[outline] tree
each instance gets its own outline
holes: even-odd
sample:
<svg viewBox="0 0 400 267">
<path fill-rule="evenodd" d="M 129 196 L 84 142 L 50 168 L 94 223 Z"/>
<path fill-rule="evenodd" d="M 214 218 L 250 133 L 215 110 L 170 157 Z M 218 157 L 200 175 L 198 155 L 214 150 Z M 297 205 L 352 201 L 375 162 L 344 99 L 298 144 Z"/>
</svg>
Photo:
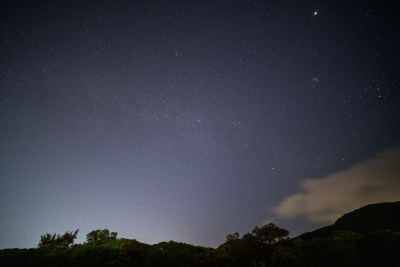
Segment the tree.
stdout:
<svg viewBox="0 0 400 267">
<path fill-rule="evenodd" d="M 228 242 L 232 240 L 236 240 L 239 239 L 240 234 L 237 232 L 236 232 L 232 234 L 228 234 L 226 237 L 226 242 Z"/>
<path fill-rule="evenodd" d="M 106 228 L 104 229 L 100 229 L 94 230 L 87 234 L 86 237 L 88 243 L 94 243 L 97 245 L 104 244 L 106 243 L 117 239 L 117 232 L 111 232 Z"/>
<path fill-rule="evenodd" d="M 229 234 L 226 239 L 226 242 L 218 247 L 215 251 L 215 255 L 217 263 L 217 266 L 251 266 L 252 262 L 256 259 L 256 255 L 252 247 L 244 240 L 239 238 L 238 232 L 233 234 Z"/>
<path fill-rule="evenodd" d="M 40 241 L 38 245 L 38 248 L 55 251 L 55 250 L 64 249 L 70 248 L 73 245 L 74 241 L 77 237 L 78 231 L 79 233 L 79 229 L 78 229 L 74 232 L 72 232 L 68 231 L 61 236 L 61 235 L 55 233 L 53 234 L 47 233 L 43 235 L 41 235 L 41 237 Z"/>
<path fill-rule="evenodd" d="M 281 228 L 272 223 L 270 223 L 260 228 L 257 226 L 253 229 L 252 234 L 260 244 L 273 244 L 280 241 L 286 240 L 288 239 L 289 231 L 283 228 Z"/>
</svg>

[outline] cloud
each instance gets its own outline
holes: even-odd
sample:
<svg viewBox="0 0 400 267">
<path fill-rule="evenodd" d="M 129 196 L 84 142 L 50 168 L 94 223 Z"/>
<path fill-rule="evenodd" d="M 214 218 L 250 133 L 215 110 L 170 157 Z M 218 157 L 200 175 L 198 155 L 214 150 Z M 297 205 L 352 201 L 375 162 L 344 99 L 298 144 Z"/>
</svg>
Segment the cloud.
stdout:
<svg viewBox="0 0 400 267">
<path fill-rule="evenodd" d="M 302 182 L 300 186 L 300 192 L 287 197 L 273 209 L 274 213 L 281 218 L 292 218 L 303 216 L 311 222 L 318 223 L 332 223 L 337 219 L 344 214 L 368 204 L 383 202 L 400 201 L 400 146 L 398 145 L 379 153 L 374 157 L 358 164 L 344 171 L 333 173 L 321 179 L 307 179 Z"/>
</svg>

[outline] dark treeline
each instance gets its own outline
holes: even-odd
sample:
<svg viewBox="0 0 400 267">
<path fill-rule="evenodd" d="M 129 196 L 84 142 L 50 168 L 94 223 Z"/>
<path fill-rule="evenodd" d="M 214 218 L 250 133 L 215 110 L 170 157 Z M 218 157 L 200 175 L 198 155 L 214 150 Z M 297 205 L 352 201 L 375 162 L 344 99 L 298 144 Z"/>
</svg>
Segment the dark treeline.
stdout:
<svg viewBox="0 0 400 267">
<path fill-rule="evenodd" d="M 92 231 L 86 235 L 86 242 L 82 244 L 74 244 L 78 230 L 60 235 L 47 233 L 41 236 L 37 248 L 25 249 L 6 249 L 0 250 L 0 266 L 154 266 L 399 266 L 400 260 L 400 202 L 370 205 L 345 215 L 332 226 L 322 228 L 313 232 L 304 234 L 294 239 L 289 238 L 289 231 L 271 223 L 260 227 L 255 227 L 252 231 L 241 236 L 239 233 L 228 234 L 225 242 L 217 248 L 209 248 L 171 241 L 150 245 L 139 242 L 134 239 L 117 239 L 117 232 L 111 232 L 107 229 L 100 229 Z"/>
<path fill-rule="evenodd" d="M 365 234 L 361 234 L 350 231 L 336 231 L 332 236 L 325 238 L 316 238 L 306 241 L 299 238 L 295 239 L 289 239 L 287 230 L 278 227 L 273 224 L 269 224 L 260 228 L 256 227 L 253 231 L 240 237 L 238 233 L 228 235 L 225 242 L 215 249 L 191 245 L 172 241 L 149 245 L 133 240 L 116 238 L 116 233 L 110 234 L 107 229 L 103 230 L 96 230 L 87 235 L 88 242 L 81 244 L 72 244 L 71 239 L 77 232 L 68 232 L 63 235 L 54 235 L 46 234 L 42 236 L 38 248 L 26 249 L 5 249 L 0 251 L 0 266 L 151 266 L 398 266 L 400 259 L 400 233 L 387 230 L 380 230 Z"/>
</svg>

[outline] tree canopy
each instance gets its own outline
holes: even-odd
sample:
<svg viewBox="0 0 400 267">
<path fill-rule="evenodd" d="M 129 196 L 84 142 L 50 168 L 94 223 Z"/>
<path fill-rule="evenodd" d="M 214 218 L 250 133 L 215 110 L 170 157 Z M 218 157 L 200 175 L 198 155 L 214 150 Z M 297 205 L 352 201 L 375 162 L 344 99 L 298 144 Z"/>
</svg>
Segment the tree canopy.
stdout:
<svg viewBox="0 0 400 267">
<path fill-rule="evenodd" d="M 79 231 L 79 229 L 78 228 L 75 232 L 69 231 L 68 231 L 62 235 L 54 233 L 54 234 L 47 233 L 43 235 L 41 235 L 39 245 L 38 243 L 38 248 L 50 250 L 64 249 L 69 248 L 73 245 L 74 241 L 77 237 L 77 235 Z"/>
<path fill-rule="evenodd" d="M 289 239 L 287 230 L 270 223 L 261 227 L 256 227 L 250 232 L 242 236 L 237 232 L 227 235 L 225 242 L 215 249 L 171 241 L 150 245 L 139 242 L 134 239 L 117 239 L 117 233 L 104 229 L 93 230 L 87 236 L 87 242 L 83 244 L 73 244 L 79 230 L 61 235 L 47 233 L 42 235 L 37 249 L 8 249 L 0 250 L 0 266 L 7 266 L 149 266 L 243 266 L 273 266 L 277 267 L 286 266 L 383 266 L 397 267 L 400 260 L 400 256 L 398 252 L 400 248 L 400 233 L 384 229 L 363 234 L 347 230 L 340 230 L 328 237 L 318 237 L 310 240 L 294 239 Z"/>
<path fill-rule="evenodd" d="M 252 234 L 257 240 L 259 242 L 263 244 L 274 244 L 274 243 L 288 239 L 289 233 L 289 231 L 283 228 L 281 228 L 272 223 L 268 223 L 270 224 L 265 225 L 260 228 L 257 226 L 253 229 Z"/>
<path fill-rule="evenodd" d="M 89 233 L 86 235 L 86 239 L 87 243 L 104 244 L 106 243 L 117 239 L 117 232 L 111 232 L 106 228 L 104 229 L 100 229 L 94 230 Z"/>
</svg>

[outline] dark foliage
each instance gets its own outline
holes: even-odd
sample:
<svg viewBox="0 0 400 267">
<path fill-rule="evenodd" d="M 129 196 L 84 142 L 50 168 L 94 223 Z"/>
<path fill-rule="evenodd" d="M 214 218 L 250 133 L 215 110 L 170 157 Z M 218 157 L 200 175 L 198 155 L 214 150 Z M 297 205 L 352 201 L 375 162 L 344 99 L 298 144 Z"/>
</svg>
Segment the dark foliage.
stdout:
<svg viewBox="0 0 400 267">
<path fill-rule="evenodd" d="M 74 232 L 72 232 L 68 231 L 62 235 L 56 235 L 56 233 L 52 234 L 48 233 L 41 235 L 39 245 L 38 243 L 38 248 L 44 250 L 54 252 L 58 250 L 63 250 L 69 248 L 73 245 L 74 241 L 77 237 L 77 235 L 79 231 L 79 229 L 78 229 Z"/>
<path fill-rule="evenodd" d="M 387 230 L 381 230 L 372 232 L 365 235 L 361 238 L 358 244 L 359 252 L 359 259 L 362 266 L 399 266 L 400 262 L 400 233 Z"/>
<path fill-rule="evenodd" d="M 107 228 L 105 229 L 100 229 L 94 230 L 87 234 L 86 237 L 87 242 L 89 243 L 104 244 L 106 243 L 117 239 L 117 232 L 110 232 Z"/>
<path fill-rule="evenodd" d="M 101 230 L 94 230 L 87 235 L 87 244 L 72 245 L 78 232 L 67 232 L 63 235 L 49 234 L 42 235 L 37 249 L 8 249 L 0 250 L 0 266 L 233 266 L 337 266 L 399 266 L 400 258 L 400 232 L 385 228 L 392 228 L 397 229 L 393 223 L 397 220 L 400 213 L 398 209 L 394 212 L 392 203 L 385 204 L 368 206 L 344 216 L 333 226 L 323 228 L 313 232 L 313 235 L 302 235 L 309 238 L 288 239 L 288 231 L 273 224 L 268 224 L 260 228 L 256 226 L 251 233 L 246 233 L 241 238 L 238 232 L 227 235 L 226 242 L 222 244 L 216 249 L 201 247 L 172 241 L 149 245 L 134 240 L 124 239 L 116 239 L 117 233 L 110 233 L 107 229 Z M 393 212 L 390 220 L 385 217 L 389 212 Z M 382 221 L 379 216 L 390 221 Z M 368 226 L 361 226 L 356 223 L 362 223 Z M 372 216 L 369 222 L 368 215 Z"/>
<path fill-rule="evenodd" d="M 215 252 L 217 264 L 221 266 L 241 266 L 262 265 L 266 264 L 270 266 L 275 256 L 275 262 L 279 262 L 281 258 L 285 257 L 284 251 L 289 253 L 291 244 L 288 239 L 289 231 L 278 227 L 272 223 L 270 223 L 260 228 L 256 226 L 251 233 L 244 234 L 242 238 L 239 238 L 239 233 L 229 234 L 226 238 L 226 242 L 218 247 Z"/>
</svg>

